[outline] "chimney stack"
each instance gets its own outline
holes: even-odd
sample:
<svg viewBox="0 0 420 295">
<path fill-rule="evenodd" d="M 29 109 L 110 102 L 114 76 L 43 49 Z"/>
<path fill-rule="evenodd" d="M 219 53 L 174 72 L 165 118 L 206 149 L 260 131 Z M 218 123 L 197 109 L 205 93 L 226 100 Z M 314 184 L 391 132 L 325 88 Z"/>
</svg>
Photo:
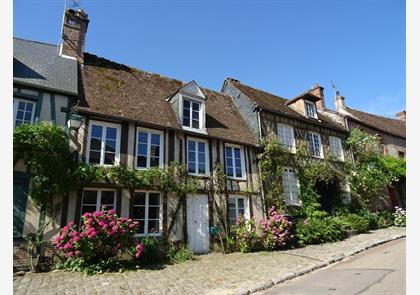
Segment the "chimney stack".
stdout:
<svg viewBox="0 0 420 295">
<path fill-rule="evenodd" d="M 321 100 L 317 101 L 316 104 L 317 108 L 320 109 L 325 109 L 324 92 L 324 88 L 322 87 L 317 83 L 311 87 L 310 93 L 311 93 L 321 98 Z"/>
<path fill-rule="evenodd" d="M 88 16 L 83 10 L 66 9 L 64 15 L 62 31 L 62 42 L 60 50 L 60 55 L 68 57 L 72 57 L 76 59 L 80 64 L 84 64 L 84 55 L 85 39 L 88 25 L 89 21 Z"/>
<path fill-rule="evenodd" d="M 397 119 L 402 121 L 406 122 L 406 111 L 404 110 L 405 111 L 398 112 L 396 115 Z"/>
<path fill-rule="evenodd" d="M 339 91 L 336 91 L 336 95 L 335 102 L 336 110 L 339 112 L 344 109 L 346 108 L 345 103 L 345 97 L 341 95 L 340 95 Z"/>
<path fill-rule="evenodd" d="M 226 80 L 237 83 L 239 83 L 241 82 L 237 79 L 231 77 L 227 77 L 229 78 L 226 78 Z"/>
</svg>

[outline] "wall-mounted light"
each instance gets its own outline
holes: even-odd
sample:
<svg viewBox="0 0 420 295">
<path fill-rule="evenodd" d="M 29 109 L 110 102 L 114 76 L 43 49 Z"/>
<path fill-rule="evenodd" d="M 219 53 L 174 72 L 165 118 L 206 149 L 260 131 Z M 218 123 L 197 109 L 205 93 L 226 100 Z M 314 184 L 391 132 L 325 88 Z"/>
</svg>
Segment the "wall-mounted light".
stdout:
<svg viewBox="0 0 420 295">
<path fill-rule="evenodd" d="M 71 114 L 70 114 L 67 122 L 67 126 L 71 129 L 77 130 L 81 127 L 83 120 L 81 116 L 77 114 L 73 113 Z"/>
</svg>

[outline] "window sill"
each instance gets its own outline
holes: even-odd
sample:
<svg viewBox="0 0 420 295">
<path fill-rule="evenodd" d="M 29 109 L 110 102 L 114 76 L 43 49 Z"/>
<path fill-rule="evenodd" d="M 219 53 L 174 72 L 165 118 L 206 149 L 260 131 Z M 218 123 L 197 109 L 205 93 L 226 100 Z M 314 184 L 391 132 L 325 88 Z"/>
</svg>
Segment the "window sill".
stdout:
<svg viewBox="0 0 420 295">
<path fill-rule="evenodd" d="M 182 128 L 184 131 L 188 131 L 196 133 L 203 134 L 207 135 L 208 134 L 206 129 L 198 129 L 190 127 L 182 126 Z"/>
<path fill-rule="evenodd" d="M 133 236 L 138 238 L 143 237 L 149 237 L 147 236 L 154 237 L 159 237 L 163 235 L 160 233 L 154 233 L 152 234 L 136 234 Z"/>
<path fill-rule="evenodd" d="M 246 177 L 235 177 L 227 176 L 227 178 L 231 180 L 242 181 L 246 181 Z"/>
</svg>

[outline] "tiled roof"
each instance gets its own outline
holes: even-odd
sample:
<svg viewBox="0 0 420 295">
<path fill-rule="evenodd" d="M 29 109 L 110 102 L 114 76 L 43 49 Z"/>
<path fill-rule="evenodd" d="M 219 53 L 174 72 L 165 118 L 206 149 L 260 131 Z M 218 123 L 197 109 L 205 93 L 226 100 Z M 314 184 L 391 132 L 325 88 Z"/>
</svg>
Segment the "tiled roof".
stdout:
<svg viewBox="0 0 420 295">
<path fill-rule="evenodd" d="M 317 122 L 327 127 L 328 127 L 345 131 L 347 130 L 341 125 L 335 122 L 327 116 L 323 115 L 318 112 L 318 118 L 321 122 L 310 119 L 304 116 L 287 105 L 286 105 L 289 101 L 288 99 L 278 96 L 272 94 L 265 91 L 248 86 L 241 83 L 240 82 L 230 81 L 236 88 L 242 92 L 247 96 L 254 102 L 256 106 L 269 111 L 279 112 L 289 116 L 295 117 L 297 119 L 312 123 Z M 308 92 L 299 96 L 310 95 L 314 95 Z"/>
<path fill-rule="evenodd" d="M 366 125 L 370 126 L 379 130 L 399 137 L 406 138 L 406 123 L 401 120 L 388 118 L 376 115 L 353 109 L 346 107 L 345 109 L 351 116 L 353 118 L 357 120 Z"/>
<path fill-rule="evenodd" d="M 13 59 L 13 78 L 14 82 L 20 83 L 50 90 L 69 94 L 73 95 L 77 95 L 77 64 L 76 60 L 65 58 L 59 56 L 59 47 L 55 45 L 47 44 L 18 38 L 14 38 L 13 42 L 14 46 Z"/>
<path fill-rule="evenodd" d="M 78 108 L 80 112 L 91 112 L 105 115 L 121 117 L 126 119 L 167 128 L 181 129 L 175 113 L 170 103 L 166 100 L 186 84 L 181 81 L 136 69 L 101 58 L 85 52 L 84 65 L 81 70 L 80 85 L 80 91 L 81 101 Z M 206 98 L 206 128 L 208 136 L 245 144 L 255 144 L 255 139 L 242 118 L 234 106 L 229 96 L 205 88 L 201 88 Z"/>
</svg>

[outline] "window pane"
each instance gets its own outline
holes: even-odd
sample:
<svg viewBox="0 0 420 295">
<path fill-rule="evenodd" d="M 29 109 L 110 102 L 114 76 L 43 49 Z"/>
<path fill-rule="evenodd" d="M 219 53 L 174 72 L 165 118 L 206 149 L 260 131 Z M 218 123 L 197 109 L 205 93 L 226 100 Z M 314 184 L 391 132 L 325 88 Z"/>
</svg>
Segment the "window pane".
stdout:
<svg viewBox="0 0 420 295">
<path fill-rule="evenodd" d="M 109 210 L 114 209 L 114 206 L 111 204 L 104 204 L 106 205 L 101 205 L 100 208 L 100 210 L 104 210 L 105 211 Z"/>
<path fill-rule="evenodd" d="M 102 138 L 102 126 L 94 125 L 92 125 L 92 133 L 91 137 Z"/>
<path fill-rule="evenodd" d="M 138 228 L 138 233 L 140 234 L 144 234 L 145 232 L 144 233 L 145 228 L 145 224 L 144 221 L 139 221 Z"/>
<path fill-rule="evenodd" d="M 190 126 L 190 121 L 189 116 L 185 116 L 184 114 L 183 121 L 183 126 Z"/>
<path fill-rule="evenodd" d="M 146 157 L 147 153 L 147 144 L 143 144 L 141 143 L 139 144 L 138 145 L 138 154 L 143 155 L 145 155 Z"/>
<path fill-rule="evenodd" d="M 83 199 L 82 203 L 85 204 L 94 204 L 96 207 L 97 197 L 97 191 L 95 190 L 84 190 L 83 193 Z"/>
<path fill-rule="evenodd" d="M 116 140 L 116 136 L 117 130 L 116 128 L 108 127 L 107 126 L 106 133 L 106 137 L 107 139 L 111 139 Z"/>
<path fill-rule="evenodd" d="M 100 162 L 100 157 L 101 153 L 99 152 L 94 151 L 90 151 L 89 156 L 89 163 L 94 164 L 99 164 Z"/>
<path fill-rule="evenodd" d="M 240 177 L 238 178 L 242 177 L 242 171 L 240 167 L 236 167 L 236 177 Z"/>
<path fill-rule="evenodd" d="M 25 116 L 24 120 L 30 123 L 31 121 L 32 114 L 30 112 L 26 112 L 25 115 Z"/>
<path fill-rule="evenodd" d="M 193 173 L 197 172 L 195 170 L 195 162 L 188 162 L 188 172 Z"/>
<path fill-rule="evenodd" d="M 160 145 L 160 135 L 158 134 L 151 134 L 151 144 L 154 145 Z"/>
<path fill-rule="evenodd" d="M 87 212 L 92 213 L 96 211 L 96 205 L 94 206 L 84 206 L 86 205 L 82 206 L 81 215 L 82 215 Z"/>
<path fill-rule="evenodd" d="M 226 157 L 232 157 L 232 148 L 230 147 L 226 147 Z"/>
<path fill-rule="evenodd" d="M 199 121 L 193 119 L 192 122 L 192 128 L 194 128 L 198 129 L 199 127 Z"/>
<path fill-rule="evenodd" d="M 90 150 L 100 151 L 101 149 L 101 141 L 99 139 L 95 138 L 91 138 L 91 141 Z"/>
<path fill-rule="evenodd" d="M 237 220 L 236 219 L 236 212 L 235 208 L 229 208 L 229 219 Z"/>
<path fill-rule="evenodd" d="M 26 103 L 22 101 L 19 101 L 18 106 L 18 110 L 20 110 L 24 111 L 25 109 L 25 107 Z"/>
<path fill-rule="evenodd" d="M 159 167 L 159 158 L 157 157 L 151 157 L 150 160 L 150 167 Z"/>
<path fill-rule="evenodd" d="M 139 142 L 143 143 L 147 143 L 148 141 L 148 133 L 143 132 L 139 132 L 138 134 L 139 138 Z"/>
<path fill-rule="evenodd" d="M 149 219 L 159 219 L 159 214 L 160 208 L 158 207 L 149 207 L 148 215 Z"/>
<path fill-rule="evenodd" d="M 244 199 L 243 198 L 239 198 L 237 199 L 238 203 L 238 208 L 244 208 Z"/>
<path fill-rule="evenodd" d="M 193 111 L 192 114 L 192 118 L 198 121 L 199 119 L 199 112 L 197 111 Z"/>
<path fill-rule="evenodd" d="M 148 220 L 148 233 L 159 233 L 159 220 Z"/>
<path fill-rule="evenodd" d="M 203 153 L 198 153 L 198 162 L 201 163 L 205 163 L 205 154 Z"/>
<path fill-rule="evenodd" d="M 158 193 L 149 193 L 149 205 L 160 205 L 160 194 Z"/>
<path fill-rule="evenodd" d="M 188 161 L 191 162 L 195 162 L 195 152 L 191 151 L 189 151 L 188 154 Z"/>
<path fill-rule="evenodd" d="M 137 159 L 137 167 L 146 168 L 147 160 L 148 159 L 144 156 L 138 156 Z"/>
<path fill-rule="evenodd" d="M 243 208 L 238 208 L 238 214 L 242 216 L 245 216 L 245 209 Z"/>
<path fill-rule="evenodd" d="M 18 111 L 17 114 L 17 118 L 16 116 L 17 120 L 23 120 L 24 112 L 22 111 Z"/>
<path fill-rule="evenodd" d="M 235 159 L 235 167 L 238 169 L 242 168 L 241 167 L 241 160 L 239 159 Z"/>
<path fill-rule="evenodd" d="M 143 192 L 136 192 L 133 197 L 133 204 L 136 205 L 145 205 L 145 193 Z"/>
<path fill-rule="evenodd" d="M 183 103 L 183 107 L 189 109 L 190 107 L 190 101 L 189 100 L 185 100 L 184 98 Z"/>
<path fill-rule="evenodd" d="M 101 194 L 101 204 L 114 204 L 114 198 L 115 192 L 113 191 L 102 191 Z"/>
<path fill-rule="evenodd" d="M 204 153 L 205 153 L 205 143 L 201 142 L 198 142 L 198 151 Z"/>
<path fill-rule="evenodd" d="M 144 219 L 145 217 L 145 207 L 133 206 L 132 209 L 132 214 L 131 218 L 138 219 Z"/>
<path fill-rule="evenodd" d="M 229 167 L 233 167 L 233 162 L 232 158 L 226 158 L 226 165 Z"/>
<path fill-rule="evenodd" d="M 228 203 L 230 208 L 232 205 L 234 209 L 236 203 L 235 202 L 235 198 L 229 198 Z"/>
<path fill-rule="evenodd" d="M 200 174 L 205 174 L 206 172 L 205 168 L 206 168 L 205 164 L 199 163 L 198 168 L 199 171 L 197 172 Z"/>
<path fill-rule="evenodd" d="M 195 142 L 194 141 L 190 141 L 189 139 L 188 144 L 188 150 L 196 151 L 195 150 Z"/>
<path fill-rule="evenodd" d="M 150 155 L 153 156 L 158 157 L 160 153 L 160 147 L 158 146 L 153 145 L 152 147 L 151 145 L 151 151 Z"/>
<path fill-rule="evenodd" d="M 32 112 L 33 108 L 33 103 L 28 102 L 26 105 L 26 111 L 28 112 Z"/>
<path fill-rule="evenodd" d="M 104 164 L 110 165 L 113 165 L 115 161 L 115 153 L 110 153 L 107 152 L 105 153 Z"/>
<path fill-rule="evenodd" d="M 192 103 L 192 107 L 193 111 L 199 111 L 199 103 L 193 102 Z"/>
<path fill-rule="evenodd" d="M 235 158 L 238 159 L 242 158 L 241 157 L 240 153 L 240 149 L 236 148 L 234 150 L 235 154 Z"/>
<path fill-rule="evenodd" d="M 227 176 L 233 177 L 234 176 L 233 173 L 233 167 L 228 167 L 226 168 L 227 172 Z"/>
<path fill-rule="evenodd" d="M 112 140 L 106 140 L 105 151 L 111 152 L 115 153 L 116 147 L 116 141 Z"/>
</svg>

